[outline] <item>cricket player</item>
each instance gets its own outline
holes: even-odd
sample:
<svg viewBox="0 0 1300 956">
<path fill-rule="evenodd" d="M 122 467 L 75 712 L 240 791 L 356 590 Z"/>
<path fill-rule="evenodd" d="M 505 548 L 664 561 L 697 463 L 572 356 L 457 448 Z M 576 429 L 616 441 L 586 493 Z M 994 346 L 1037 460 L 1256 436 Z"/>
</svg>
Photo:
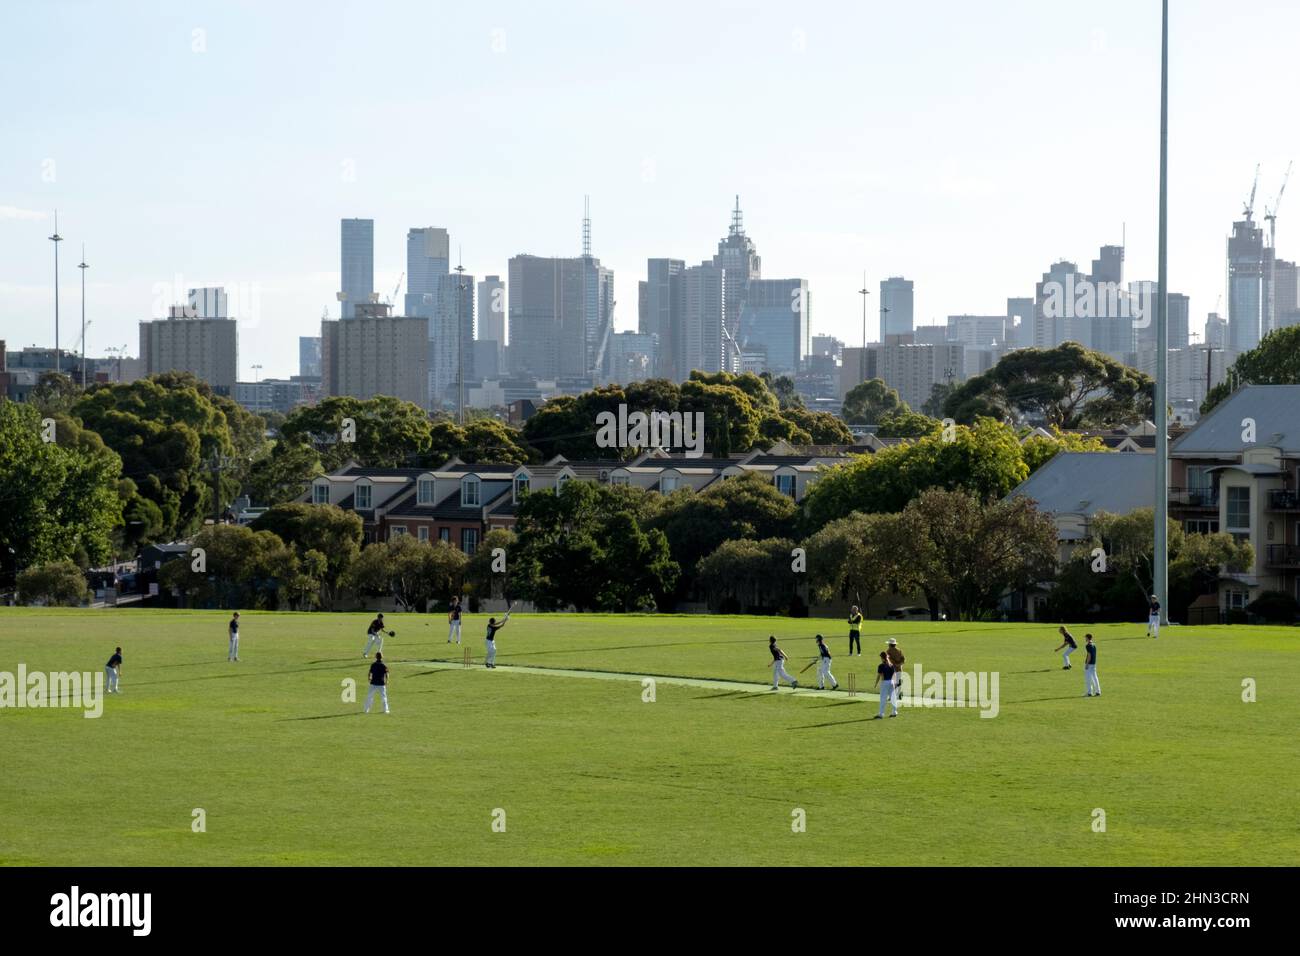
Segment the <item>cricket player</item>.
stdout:
<svg viewBox="0 0 1300 956">
<path fill-rule="evenodd" d="M 1071 669 L 1072 666 L 1069 659 L 1070 655 L 1077 649 L 1077 644 L 1071 633 L 1063 625 L 1059 627 L 1059 632 L 1064 641 L 1053 651 L 1063 651 L 1063 669 Z"/>
<path fill-rule="evenodd" d="M 376 618 L 370 624 L 367 631 L 367 644 L 362 656 L 368 659 L 372 646 L 377 646 L 377 650 L 382 651 L 384 631 L 383 613 L 378 613 Z M 389 630 L 389 636 L 393 636 L 395 632 Z"/>
<path fill-rule="evenodd" d="M 1160 626 L 1161 606 L 1154 594 L 1149 599 L 1149 606 L 1148 627 L 1147 636 L 1154 638 L 1158 638 Z"/>
<path fill-rule="evenodd" d="M 773 691 L 778 691 L 780 679 L 788 680 L 792 689 L 797 689 L 798 682 L 785 671 L 784 663 L 787 658 L 783 651 L 777 645 L 775 636 L 769 636 L 769 649 L 773 657 Z"/>
<path fill-rule="evenodd" d="M 228 661 L 239 661 L 238 655 L 239 641 L 239 612 L 235 611 L 228 627 L 229 639 L 229 644 Z"/>
<path fill-rule="evenodd" d="M 905 661 L 905 657 L 895 638 L 890 637 L 887 642 L 886 654 L 894 670 L 893 681 L 896 700 L 900 692 L 902 671 Z"/>
<path fill-rule="evenodd" d="M 1096 671 L 1097 649 L 1093 639 L 1093 634 L 1085 634 L 1085 652 L 1086 656 L 1085 667 L 1085 696 L 1101 696 L 1100 686 Z"/>
<path fill-rule="evenodd" d="M 109 659 L 105 668 L 107 693 L 120 693 L 119 683 L 122 660 L 122 647 L 117 647 L 114 654 Z"/>
<path fill-rule="evenodd" d="M 498 623 L 494 617 L 489 618 L 486 636 L 486 649 L 485 667 L 490 668 L 495 668 L 495 661 L 496 651 L 495 638 L 496 632 L 505 626 L 509 619 L 511 613 L 508 609 L 503 619 Z"/>
<path fill-rule="evenodd" d="M 848 619 L 849 629 L 849 656 L 853 656 L 855 644 L 858 656 L 861 656 L 860 635 L 860 631 L 863 617 L 857 605 L 851 607 Z"/>
<path fill-rule="evenodd" d="M 448 619 L 449 623 L 449 634 L 447 642 L 451 644 L 453 635 L 457 644 L 461 644 L 461 624 L 462 606 L 460 596 L 454 597 L 450 607 Z"/>
<path fill-rule="evenodd" d="M 371 665 L 369 671 L 369 689 L 363 713 L 369 714 L 374 696 L 378 693 L 381 698 L 385 715 L 390 713 L 386 689 L 388 681 L 389 668 L 383 662 L 381 652 L 376 652 L 374 661 Z"/>
<path fill-rule="evenodd" d="M 838 683 L 831 672 L 832 657 L 822 635 L 818 634 L 816 640 L 819 654 L 818 669 L 818 688 L 823 690 L 825 681 L 828 677 L 832 685 L 832 690 L 838 689 Z"/>
<path fill-rule="evenodd" d="M 898 717 L 897 701 L 894 682 L 894 669 L 890 663 L 887 652 L 881 651 L 880 656 L 881 663 L 877 667 L 876 684 L 880 691 L 880 704 L 878 713 L 874 719 L 883 719 L 886 703 L 891 703 L 893 708 L 892 717 Z"/>
</svg>

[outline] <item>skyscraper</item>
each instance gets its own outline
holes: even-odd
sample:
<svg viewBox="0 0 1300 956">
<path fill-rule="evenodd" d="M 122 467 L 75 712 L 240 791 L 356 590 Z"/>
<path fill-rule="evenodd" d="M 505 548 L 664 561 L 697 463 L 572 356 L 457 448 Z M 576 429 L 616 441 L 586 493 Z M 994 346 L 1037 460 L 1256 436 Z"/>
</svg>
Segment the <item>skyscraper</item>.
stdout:
<svg viewBox="0 0 1300 956">
<path fill-rule="evenodd" d="M 647 261 L 647 279 L 645 285 L 645 319 L 638 328 L 641 333 L 655 336 L 658 344 L 654 375 L 679 381 L 683 380 L 680 359 L 684 346 L 684 328 L 682 323 L 684 302 L 682 280 L 685 264 L 681 259 L 653 258 Z"/>
<path fill-rule="evenodd" d="M 432 317 L 442 281 L 449 273 L 449 234 L 445 228 L 426 227 L 409 229 L 407 240 L 407 264 L 406 275 L 407 291 L 404 304 L 404 314 L 408 316 Z"/>
<path fill-rule="evenodd" d="M 341 219 L 341 280 L 340 291 L 343 297 L 341 303 L 341 314 L 344 319 L 354 317 L 356 304 L 368 302 L 374 291 L 373 263 L 374 257 L 374 221 L 370 219 Z"/>
<path fill-rule="evenodd" d="M 1263 313 L 1264 245 L 1262 229 L 1255 225 L 1252 217 L 1233 223 L 1233 232 L 1228 241 L 1228 347 L 1237 354 L 1254 348 L 1259 342 L 1265 317 Z"/>
<path fill-rule="evenodd" d="M 739 199 L 737 194 L 728 235 L 720 241 L 711 265 L 722 270 L 725 279 L 724 298 L 724 327 L 722 331 L 726 353 L 723 359 L 723 369 L 739 371 L 741 333 L 740 328 L 741 309 L 751 281 L 761 278 L 761 260 L 752 241 L 745 233 Z"/>
<path fill-rule="evenodd" d="M 321 352 L 321 338 L 317 336 L 299 336 L 299 377 L 320 377 L 322 373 Z"/>
<path fill-rule="evenodd" d="M 477 312 L 478 318 L 476 334 L 479 341 L 495 341 L 503 349 L 506 343 L 506 323 L 505 284 L 498 275 L 488 275 L 477 285 Z"/>
<path fill-rule="evenodd" d="M 900 277 L 892 277 L 881 281 L 879 302 L 882 310 L 880 328 L 881 342 L 888 342 L 888 336 L 912 334 L 914 327 L 913 304 L 913 282 Z"/>
<path fill-rule="evenodd" d="M 810 351 L 809 291 L 807 281 L 802 279 L 751 279 L 741 313 L 740 327 L 743 351 L 762 350 L 765 355 L 763 370 L 775 373 L 795 374 Z"/>
<path fill-rule="evenodd" d="M 730 369 L 730 357 L 726 353 L 739 351 L 730 346 L 725 338 L 726 281 L 724 268 L 711 263 L 703 263 L 687 269 L 682 274 L 683 315 L 682 320 L 682 348 L 678 358 L 678 380 L 685 380 L 693 369 L 712 373 Z"/>
</svg>

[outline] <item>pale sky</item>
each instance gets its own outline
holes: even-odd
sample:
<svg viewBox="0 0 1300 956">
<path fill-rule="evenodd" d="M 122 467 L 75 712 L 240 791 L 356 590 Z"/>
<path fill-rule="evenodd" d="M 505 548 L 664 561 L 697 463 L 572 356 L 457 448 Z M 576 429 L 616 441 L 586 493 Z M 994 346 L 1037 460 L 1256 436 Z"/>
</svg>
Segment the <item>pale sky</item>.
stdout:
<svg viewBox="0 0 1300 956">
<path fill-rule="evenodd" d="M 860 343 L 862 272 L 872 289 L 869 334 L 876 337 L 878 281 L 892 274 L 914 279 L 917 323 L 942 322 L 949 313 L 1002 314 L 1007 296 L 1028 295 L 1051 262 L 1066 257 L 1086 269 L 1100 245 L 1127 239 L 1127 279 L 1156 277 L 1159 15 L 1157 0 L 840 3 L 634 2 L 94 3 L 88 1 L 0 5 L 0 336 L 13 348 L 53 344 L 52 210 L 61 231 L 61 344 L 71 347 L 79 331 L 79 252 L 86 243 L 89 355 L 125 344 L 138 354 L 137 323 L 159 309 L 158 288 L 222 284 L 256 302 L 258 314 L 240 317 L 240 379 L 297 373 L 297 336 L 317 334 L 323 309 L 337 317 L 340 217 L 375 219 L 377 291 L 389 295 L 404 268 L 404 235 L 411 226 L 446 226 L 470 273 L 505 275 L 511 254 L 578 255 L 584 194 L 591 194 L 595 254 L 616 271 L 617 329 L 635 329 L 637 288 L 649 256 L 699 261 L 712 256 L 737 192 L 766 277 L 810 280 L 813 330 Z M 1179 0 L 1171 5 L 1170 288 L 1190 295 L 1195 332 L 1224 290 L 1224 242 L 1262 164 L 1255 219 L 1275 197 L 1288 161 L 1300 152 L 1299 3 Z M 1289 196 L 1277 220 L 1281 257 L 1300 258 L 1300 195 Z"/>
</svg>

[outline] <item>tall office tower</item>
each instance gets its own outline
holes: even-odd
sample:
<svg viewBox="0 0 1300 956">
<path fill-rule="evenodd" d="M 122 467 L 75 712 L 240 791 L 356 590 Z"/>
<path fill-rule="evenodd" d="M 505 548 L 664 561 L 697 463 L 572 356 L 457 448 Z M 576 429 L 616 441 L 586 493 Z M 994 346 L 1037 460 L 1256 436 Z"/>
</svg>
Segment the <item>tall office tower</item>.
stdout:
<svg viewBox="0 0 1300 956">
<path fill-rule="evenodd" d="M 730 354 L 738 352 L 726 340 L 725 318 L 726 300 L 726 281 L 724 268 L 708 263 L 684 269 L 682 274 L 683 300 L 681 351 L 676 358 L 678 362 L 676 380 L 685 381 L 692 370 L 715 372 L 729 369 L 732 359 Z"/>
<path fill-rule="evenodd" d="M 427 354 L 428 318 L 392 316 L 390 305 L 380 303 L 362 303 L 357 306 L 351 321 L 323 320 L 321 324 L 322 352 L 322 391 L 329 395 L 368 398 L 378 395 L 393 396 L 425 407 L 429 406 Z"/>
<path fill-rule="evenodd" d="M 882 345 L 872 344 L 865 347 L 853 347 L 845 346 L 842 351 L 842 360 L 839 379 L 838 397 L 841 401 L 852 388 L 861 383 L 880 376 L 880 356 Z"/>
<path fill-rule="evenodd" d="M 762 352 L 763 370 L 778 374 L 796 374 L 803 360 L 810 352 L 810 298 L 807 279 L 752 279 L 749 284 L 748 293 L 742 306 L 740 326 L 742 351 Z"/>
<path fill-rule="evenodd" d="M 370 301 L 374 291 L 374 221 L 370 219 L 341 219 L 341 316 L 346 319 L 354 317 L 356 306 Z"/>
<path fill-rule="evenodd" d="M 139 328 L 141 361 L 146 376 L 172 371 L 192 372 L 199 380 L 206 382 L 220 395 L 232 396 L 237 377 L 238 360 L 237 323 L 234 318 L 196 316 L 197 305 L 171 307 L 168 319 L 142 321 Z"/>
<path fill-rule="evenodd" d="M 1136 321 L 1141 321 L 1134 310 L 1135 304 L 1146 305 L 1145 301 L 1133 296 L 1123 285 L 1124 247 L 1107 245 L 1101 247 L 1098 258 L 1092 260 L 1088 284 L 1082 290 L 1082 298 L 1077 301 L 1071 336 L 1073 340 L 1122 361 L 1135 348 Z"/>
<path fill-rule="evenodd" d="M 841 358 L 844 347 L 844 343 L 836 337 L 828 335 L 812 335 L 811 340 L 811 354 L 820 357 L 828 357 L 837 361 Z"/>
<path fill-rule="evenodd" d="M 1300 307 L 1300 272 L 1294 262 L 1279 259 L 1275 259 L 1272 265 L 1272 300 L 1274 319 L 1274 328 L 1282 328 L 1300 322 L 1300 315 L 1296 315 Z"/>
<path fill-rule="evenodd" d="M 657 336 L 649 333 L 628 331 L 612 334 L 607 355 L 605 380 L 610 383 L 625 385 L 652 377 L 656 366 L 655 355 L 657 348 Z"/>
<path fill-rule="evenodd" d="M 740 359 L 740 344 L 742 337 L 740 330 L 741 309 L 747 293 L 749 282 L 761 278 L 761 261 L 753 241 L 744 233 L 743 218 L 737 194 L 728 236 L 719 242 L 718 249 L 712 261 L 713 266 L 722 269 L 725 278 L 724 329 L 724 369 L 738 371 Z"/>
<path fill-rule="evenodd" d="M 493 340 L 503 347 L 506 343 L 506 284 L 498 275 L 489 275 L 477 284 L 477 310 L 478 318 L 476 336 L 477 340 Z"/>
<path fill-rule="evenodd" d="M 1184 349 L 1189 346 L 1190 310 L 1190 301 L 1188 295 L 1170 292 L 1167 298 L 1167 310 L 1168 348 L 1173 349 Z M 1156 322 L 1153 314 L 1150 326 L 1154 328 Z"/>
<path fill-rule="evenodd" d="M 900 398 L 915 410 L 919 410 L 929 398 L 934 385 L 946 383 L 959 383 L 965 379 L 965 347 L 962 343 L 952 342 L 943 345 L 897 344 L 882 344 L 879 348 L 878 369 L 880 378 L 888 385 L 898 391 Z"/>
<path fill-rule="evenodd" d="M 959 341 L 968 348 L 979 349 L 999 348 L 1005 343 L 1006 333 L 1006 316 L 994 316 L 956 315 L 947 317 L 946 339 L 932 344 L 943 344 L 947 341 Z M 919 343 L 926 342 L 921 335 L 917 333 L 915 341 Z"/>
<path fill-rule="evenodd" d="M 543 380 L 596 377 L 603 363 L 613 312 L 613 272 L 591 257 L 551 258 L 522 255 L 510 258 L 508 307 L 511 365 L 514 372 Z"/>
<path fill-rule="evenodd" d="M 1036 285 L 1035 294 L 1032 339 L 1027 345 L 1042 349 L 1050 349 L 1066 341 L 1074 339 L 1074 310 L 1075 288 L 1080 282 L 1087 282 L 1087 277 L 1079 273 L 1075 262 L 1059 261 L 1052 265 Z"/>
<path fill-rule="evenodd" d="M 1034 298 L 1009 297 L 1007 301 L 1006 344 L 1014 348 L 1032 346 L 1035 309 Z"/>
<path fill-rule="evenodd" d="M 1239 354 L 1255 347 L 1259 342 L 1263 328 L 1264 243 L 1262 230 L 1249 216 L 1244 220 L 1233 223 L 1233 234 L 1228 241 L 1228 317 L 1229 348 Z"/>
<path fill-rule="evenodd" d="M 1204 343 L 1207 347 L 1222 349 L 1227 347 L 1228 339 L 1228 323 L 1216 313 L 1209 313 L 1204 326 Z"/>
<path fill-rule="evenodd" d="M 900 277 L 892 277 L 881 281 L 879 304 L 881 311 L 880 333 L 882 342 L 887 341 L 886 336 L 911 334 L 914 329 L 913 306 L 913 282 Z"/>
<path fill-rule="evenodd" d="M 404 311 L 407 316 L 432 317 L 438 298 L 442 282 L 449 274 L 449 234 L 445 228 L 426 227 L 409 229 L 407 239 L 407 263 L 406 276 L 407 290 L 404 301 Z"/>
<path fill-rule="evenodd" d="M 647 316 L 648 304 L 648 284 L 647 280 L 638 280 L 638 331 L 642 330 L 647 324 L 648 320 Z"/>
<path fill-rule="evenodd" d="M 309 378 L 321 376 L 321 340 L 319 336 L 299 336 L 299 376 Z"/>
<path fill-rule="evenodd" d="M 432 313 L 428 318 L 428 348 L 429 400 L 431 409 L 459 408 L 459 388 L 462 372 L 466 383 L 473 374 L 474 308 L 475 281 L 473 274 L 451 273 L 440 280 Z"/>
<path fill-rule="evenodd" d="M 923 325 L 914 327 L 911 337 L 912 344 L 942 345 L 946 344 L 952 339 L 952 332 L 948 325 Z M 905 340 L 907 336 L 891 336 L 891 340 L 894 344 L 898 344 L 900 340 Z"/>
<path fill-rule="evenodd" d="M 189 317 L 205 319 L 229 319 L 228 300 L 224 287 L 204 287 L 188 289 L 187 293 Z"/>
<path fill-rule="evenodd" d="M 1105 245 L 1100 248 L 1099 257 L 1091 262 L 1091 278 L 1096 282 L 1123 283 L 1124 246 Z"/>
<path fill-rule="evenodd" d="M 639 331 L 656 337 L 658 344 L 654 375 L 681 382 L 685 377 L 682 372 L 684 341 L 683 311 L 684 307 L 682 277 L 685 267 L 684 261 L 664 258 L 647 259 L 647 279 L 645 283 L 645 308 Z"/>
</svg>

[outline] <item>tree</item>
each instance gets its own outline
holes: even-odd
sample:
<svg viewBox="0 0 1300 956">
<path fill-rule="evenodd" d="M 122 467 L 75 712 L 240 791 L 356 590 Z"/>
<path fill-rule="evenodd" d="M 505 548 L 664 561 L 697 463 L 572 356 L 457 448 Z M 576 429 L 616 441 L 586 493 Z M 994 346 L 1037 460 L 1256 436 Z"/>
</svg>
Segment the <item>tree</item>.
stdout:
<svg viewBox="0 0 1300 956">
<path fill-rule="evenodd" d="M 277 442 L 269 452 L 253 462 L 244 484 L 244 490 L 256 505 L 270 506 L 288 502 L 300 496 L 316 476 L 323 473 L 320 456 L 311 444 L 288 442 L 282 440 Z"/>
<path fill-rule="evenodd" d="M 896 543 L 900 536 L 895 529 L 900 516 L 855 512 L 831 522 L 804 541 L 810 595 L 819 602 L 848 598 L 864 609 L 874 596 L 889 589 L 915 591 L 917 583 L 911 569 L 899 564 Z"/>
<path fill-rule="evenodd" d="M 797 576 L 791 569 L 793 541 L 786 538 L 771 538 L 757 541 L 749 539 L 724 541 L 710 554 L 700 560 L 697 566 L 697 583 L 709 597 L 710 607 L 726 613 L 780 612 L 789 608 L 797 598 Z"/>
<path fill-rule="evenodd" d="M 966 489 L 982 501 L 1003 497 L 1029 475 L 1018 439 L 1009 426 L 984 418 L 971 427 L 955 426 L 946 442 L 942 428 L 907 444 L 885 449 L 872 455 L 858 456 L 847 464 L 826 468 L 804 498 L 805 525 L 810 532 L 857 510 L 867 513 L 897 513 L 927 488 Z"/>
<path fill-rule="evenodd" d="M 1210 390 L 1200 409 L 1202 417 L 1231 394 L 1235 385 L 1250 384 L 1300 384 L 1300 324 L 1269 331 L 1256 347 L 1238 356 L 1225 379 Z"/>
<path fill-rule="evenodd" d="M 904 513 L 913 530 L 901 544 L 905 549 L 898 558 L 915 569 L 927 592 L 934 595 L 951 615 L 961 620 L 989 619 L 995 612 L 1002 595 L 1050 578 L 1056 567 L 1057 530 L 1051 516 L 1038 511 L 1035 502 L 1019 497 L 984 503 L 967 491 L 929 488 L 908 505 Z"/>
<path fill-rule="evenodd" d="M 518 539 L 512 530 L 497 528 L 487 532 L 478 548 L 468 561 L 465 572 L 465 581 L 475 595 L 485 599 L 505 599 L 518 591 L 517 577 L 514 573 L 515 557 Z M 498 563 L 495 553 L 499 549 L 504 552 L 503 561 L 504 570 L 499 571 L 495 569 Z"/>
<path fill-rule="evenodd" d="M 769 388 L 768 380 L 750 371 L 739 374 L 723 371 L 709 373 L 693 369 L 687 383 L 683 383 L 683 387 L 692 382 L 709 385 L 735 388 L 746 396 L 755 410 L 761 415 L 765 412 L 773 412 L 779 410 L 780 406 L 778 396 Z"/>
<path fill-rule="evenodd" d="M 191 556 L 166 563 L 158 572 L 160 586 L 178 591 L 196 603 L 223 608 L 256 607 L 277 610 L 283 597 L 291 601 L 304 592 L 317 589 L 320 582 L 310 578 L 297 554 L 275 534 L 237 525 L 216 524 L 205 526 L 191 538 Z M 320 564 L 313 556 L 307 567 Z"/>
<path fill-rule="evenodd" d="M 331 396 L 312 406 L 299 406 L 288 416 L 280 429 L 281 441 L 310 445 L 319 454 L 322 466 L 327 471 L 335 471 L 351 459 L 366 467 L 395 467 L 412 465 L 431 448 L 431 424 L 423 409 L 413 403 L 389 396 L 376 396 L 365 400 L 346 396 Z M 344 431 L 345 420 L 351 420 L 352 428 Z"/>
<path fill-rule="evenodd" d="M 875 434 L 882 438 L 915 438 L 936 432 L 943 427 L 941 423 L 925 415 L 914 412 L 904 404 L 901 408 L 887 414 L 881 420 Z"/>
<path fill-rule="evenodd" d="M 1033 421 L 1068 429 L 1082 426 L 1111 427 L 1136 424 L 1151 414 L 1154 383 L 1150 377 L 1104 354 L 1070 341 L 1051 349 L 1021 348 L 1006 354 L 992 369 L 961 384 L 949 395 L 944 405 L 944 414 L 959 423 L 970 424 L 980 417 L 990 417 L 1009 422 Z"/>
<path fill-rule="evenodd" d="M 823 411 L 812 411 L 802 408 L 791 407 L 782 409 L 781 416 L 792 422 L 809 434 L 811 443 L 818 445 L 848 445 L 853 443 L 854 436 L 842 419 L 832 413 Z"/>
<path fill-rule="evenodd" d="M 55 441 L 45 441 L 50 427 L 33 406 L 0 400 L 0 486 L 3 490 L 4 507 L 0 509 L 0 579 L 11 582 L 19 569 L 65 559 L 86 564 L 103 562 L 112 555 L 113 533 L 122 521 L 121 460 L 93 435 L 71 427 L 73 423 L 65 419 L 66 432 L 60 436 L 58 419 L 52 421 Z"/>
<path fill-rule="evenodd" d="M 1031 475 L 1061 451 L 1080 452 L 1106 452 L 1111 450 L 1098 436 L 1086 436 L 1071 432 L 1063 432 L 1056 426 L 1051 427 L 1051 438 L 1036 434 L 1021 442 L 1022 454 Z"/>
<path fill-rule="evenodd" d="M 843 404 L 842 413 L 845 421 L 851 424 L 878 424 L 884 418 L 894 412 L 902 410 L 910 410 L 900 397 L 897 391 L 878 378 L 873 378 L 855 385 L 846 395 Z"/>
<path fill-rule="evenodd" d="M 42 373 L 28 398 L 29 403 L 36 407 L 43 418 L 67 414 L 82 394 L 82 390 L 69 375 L 53 371 L 47 371 Z"/>
<path fill-rule="evenodd" d="M 430 601 L 441 595 L 448 595 L 460 592 L 468 561 L 466 555 L 443 540 L 433 543 L 418 540 L 410 535 L 397 535 L 383 542 L 376 542 L 363 549 L 344 577 L 347 585 L 363 593 L 394 597 L 405 610 L 423 612 Z"/>
<path fill-rule="evenodd" d="M 449 420 L 438 420 L 432 423 L 430 450 L 421 463 L 435 468 L 454 456 L 468 463 L 485 462 L 489 463 L 522 464 L 529 460 L 530 452 L 518 430 L 498 420 L 490 418 L 478 418 L 461 427 Z"/>
<path fill-rule="evenodd" d="M 89 597 L 89 589 L 83 572 L 71 560 L 60 560 L 30 567 L 17 576 L 17 599 L 19 604 L 28 605 L 39 603 L 48 606 L 76 607 Z"/>
<path fill-rule="evenodd" d="M 1262 592 L 1251 602 L 1245 608 L 1247 612 L 1271 624 L 1294 624 L 1300 612 L 1300 603 L 1290 593 L 1274 590 L 1267 590 Z"/>
<path fill-rule="evenodd" d="M 793 445 L 811 444 L 812 436 L 783 414 L 769 412 L 759 423 L 759 437 L 756 443 L 763 447 L 769 448 L 778 441 L 785 441 Z"/>
<path fill-rule="evenodd" d="M 337 597 L 344 576 L 359 554 L 363 537 L 363 522 L 359 515 L 330 504 L 320 505 L 296 502 L 273 505 L 252 523 L 253 530 L 272 532 L 295 551 L 305 563 L 309 552 L 318 552 L 325 562 L 313 576 L 319 581 L 320 594 L 324 601 L 331 604 Z"/>
<path fill-rule="evenodd" d="M 771 373 L 764 371 L 760 377 L 771 393 L 776 397 L 779 407 L 783 411 L 790 409 L 803 409 L 805 406 L 802 398 L 798 392 L 794 378 L 787 374 L 774 377 Z"/>
<path fill-rule="evenodd" d="M 759 427 L 764 409 L 771 411 L 775 410 L 775 398 L 763 390 L 769 400 L 756 405 L 749 392 L 740 386 L 747 386 L 752 392 L 755 382 L 762 386 L 761 380 L 751 373 L 734 377 L 736 384 L 717 384 L 704 380 L 702 373 L 692 372 L 695 377 L 681 386 L 680 409 L 685 414 L 702 413 L 704 425 L 704 445 L 707 451 L 716 457 L 725 457 L 734 452 L 743 452 L 752 449 L 759 437 Z"/>
<path fill-rule="evenodd" d="M 944 417 L 944 407 L 948 398 L 958 386 L 948 380 L 947 382 L 933 384 L 929 396 L 922 405 L 921 412 L 931 418 L 940 419 Z"/>
</svg>

